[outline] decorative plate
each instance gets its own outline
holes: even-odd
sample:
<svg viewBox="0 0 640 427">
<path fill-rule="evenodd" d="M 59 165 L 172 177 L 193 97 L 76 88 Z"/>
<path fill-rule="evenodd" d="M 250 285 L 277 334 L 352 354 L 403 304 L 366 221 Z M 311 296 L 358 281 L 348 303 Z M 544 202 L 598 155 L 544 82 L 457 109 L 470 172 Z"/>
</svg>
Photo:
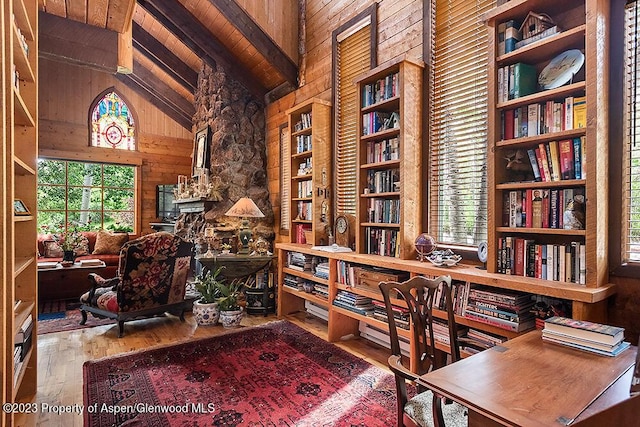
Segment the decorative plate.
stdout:
<svg viewBox="0 0 640 427">
<path fill-rule="evenodd" d="M 573 77 L 583 66 L 585 58 L 583 53 L 579 50 L 575 49 L 571 49 L 564 52 L 553 58 L 547 66 L 543 69 L 538 78 L 538 82 L 541 88 L 545 90 L 557 88 L 569 82 Z"/>
</svg>

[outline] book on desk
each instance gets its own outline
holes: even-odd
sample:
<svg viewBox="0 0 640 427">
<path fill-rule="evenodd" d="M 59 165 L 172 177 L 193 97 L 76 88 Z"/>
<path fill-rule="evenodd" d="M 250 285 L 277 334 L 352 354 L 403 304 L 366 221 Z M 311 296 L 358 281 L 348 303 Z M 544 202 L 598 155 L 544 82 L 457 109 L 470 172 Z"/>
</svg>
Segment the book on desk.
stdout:
<svg viewBox="0 0 640 427">
<path fill-rule="evenodd" d="M 624 329 L 619 327 L 592 322 L 576 320 L 559 316 L 555 316 L 545 320 L 542 338 L 545 341 L 599 354 L 607 356 L 616 356 L 631 345 L 629 342 L 624 341 Z"/>
</svg>

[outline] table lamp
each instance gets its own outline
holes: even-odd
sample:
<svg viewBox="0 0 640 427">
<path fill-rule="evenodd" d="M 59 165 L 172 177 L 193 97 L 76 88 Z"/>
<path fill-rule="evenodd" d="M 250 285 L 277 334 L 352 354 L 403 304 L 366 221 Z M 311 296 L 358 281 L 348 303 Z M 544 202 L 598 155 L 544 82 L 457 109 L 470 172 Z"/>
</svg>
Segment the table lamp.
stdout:
<svg viewBox="0 0 640 427">
<path fill-rule="evenodd" d="M 238 235 L 240 241 L 243 247 L 238 252 L 238 254 L 249 254 L 249 249 L 248 245 L 251 238 L 252 232 L 248 225 L 248 218 L 259 218 L 264 217 L 264 215 L 253 201 L 247 197 L 243 197 L 238 200 L 226 213 L 225 215 L 235 217 L 240 217 L 242 220 L 242 224 L 239 230 Z"/>
</svg>

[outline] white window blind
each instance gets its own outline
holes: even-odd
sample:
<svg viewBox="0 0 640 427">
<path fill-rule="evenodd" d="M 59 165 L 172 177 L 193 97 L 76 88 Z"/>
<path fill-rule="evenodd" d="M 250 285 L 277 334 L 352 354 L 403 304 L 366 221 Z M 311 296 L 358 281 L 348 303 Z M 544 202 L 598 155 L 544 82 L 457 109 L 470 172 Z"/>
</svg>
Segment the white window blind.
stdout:
<svg viewBox="0 0 640 427">
<path fill-rule="evenodd" d="M 350 34 L 346 37 L 338 37 L 336 65 L 336 162 L 336 212 L 355 215 L 356 211 L 357 192 L 356 185 L 356 142 L 358 105 L 359 99 L 354 81 L 357 76 L 370 69 L 371 28 L 369 24 L 363 26 L 359 24 L 361 28 L 354 32 L 352 28 L 344 32 Z"/>
<path fill-rule="evenodd" d="M 623 252 L 622 257 L 624 262 L 640 262 L 640 123 L 638 119 L 639 110 L 638 103 L 638 93 L 640 89 L 640 65 L 638 55 L 638 40 L 640 35 L 639 26 L 640 14 L 638 1 L 628 1 L 625 10 L 625 53 L 624 57 L 625 65 L 625 108 L 624 117 L 625 136 L 623 158 L 624 165 L 623 176 L 623 198 L 622 202 L 623 208 Z"/>
<path fill-rule="evenodd" d="M 464 245 L 475 245 L 487 238 L 487 174 L 486 167 L 487 145 L 487 92 L 488 32 L 481 18 L 482 14 L 495 6 L 495 0 L 432 0 L 433 19 L 432 52 L 431 94 L 432 108 L 430 114 L 430 165 L 429 224 L 430 232 L 440 242 Z"/>
<path fill-rule="evenodd" d="M 290 136 L 288 126 L 281 126 L 279 135 L 280 141 L 280 211 L 281 217 L 280 230 L 290 230 L 290 206 L 289 208 L 290 192 L 291 167 L 290 158 L 291 153 L 290 146 Z"/>
</svg>

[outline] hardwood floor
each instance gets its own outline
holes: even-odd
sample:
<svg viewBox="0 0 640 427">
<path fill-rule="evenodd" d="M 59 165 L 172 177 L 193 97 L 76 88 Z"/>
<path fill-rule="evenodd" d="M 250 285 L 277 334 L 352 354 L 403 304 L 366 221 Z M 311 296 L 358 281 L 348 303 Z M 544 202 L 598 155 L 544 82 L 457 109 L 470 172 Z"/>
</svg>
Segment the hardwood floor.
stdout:
<svg viewBox="0 0 640 427">
<path fill-rule="evenodd" d="M 205 327 L 198 327 L 189 312 L 184 323 L 180 322 L 178 318 L 171 316 L 129 322 L 125 324 L 125 337 L 117 338 L 117 324 L 38 336 L 38 390 L 36 398 L 40 409 L 44 404 L 53 405 L 83 405 L 83 387 L 82 366 L 85 361 L 192 340 L 223 334 L 229 331 L 221 326 Z M 363 339 L 355 338 L 341 341 L 335 344 L 375 365 L 386 369 L 386 360 L 390 351 Z M 38 412 L 36 424 L 41 426 L 52 427 L 79 427 L 83 425 L 83 415 L 75 413 L 57 414 Z M 299 314 L 286 319 L 327 340 L 326 322 L 311 316 Z M 267 317 L 252 315 L 244 318 L 241 325 L 247 327 L 277 320 L 275 314 Z"/>
</svg>

